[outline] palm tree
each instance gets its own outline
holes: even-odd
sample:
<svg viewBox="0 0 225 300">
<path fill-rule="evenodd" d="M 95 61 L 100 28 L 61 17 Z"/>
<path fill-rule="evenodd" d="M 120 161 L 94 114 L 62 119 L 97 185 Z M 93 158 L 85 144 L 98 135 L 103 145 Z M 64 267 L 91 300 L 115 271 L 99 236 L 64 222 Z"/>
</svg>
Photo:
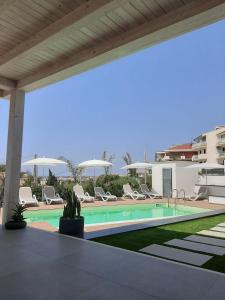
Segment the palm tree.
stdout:
<svg viewBox="0 0 225 300">
<path fill-rule="evenodd" d="M 123 154 L 123 157 L 122 157 L 126 165 L 129 165 L 133 163 L 132 157 L 131 157 L 130 153 L 126 152 L 124 156 Z M 136 176 L 136 169 L 129 169 L 128 172 L 131 176 Z"/>
<path fill-rule="evenodd" d="M 68 171 L 70 172 L 75 182 L 75 183 L 79 182 L 79 178 L 81 174 L 81 170 L 78 166 L 77 168 L 72 161 L 73 160 L 70 160 L 62 156 L 60 157 L 59 158 L 59 159 L 65 161 L 67 164 Z"/>
<path fill-rule="evenodd" d="M 111 163 L 112 163 L 112 162 L 115 158 L 116 157 L 112 154 L 109 154 L 108 151 L 104 150 L 106 151 L 103 151 L 102 156 L 102 160 L 107 161 Z M 110 174 L 111 168 L 112 167 L 104 167 L 105 173 L 106 176 Z"/>
</svg>

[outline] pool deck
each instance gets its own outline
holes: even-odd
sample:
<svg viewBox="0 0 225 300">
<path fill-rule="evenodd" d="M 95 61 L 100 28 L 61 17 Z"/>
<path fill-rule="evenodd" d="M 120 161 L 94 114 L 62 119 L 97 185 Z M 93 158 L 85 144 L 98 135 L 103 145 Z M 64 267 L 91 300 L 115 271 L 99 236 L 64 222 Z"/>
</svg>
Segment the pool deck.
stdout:
<svg viewBox="0 0 225 300">
<path fill-rule="evenodd" d="M 157 203 L 167 203 L 169 199 L 162 198 L 164 199 L 154 199 L 138 200 L 120 199 L 117 201 L 104 202 L 102 201 L 96 201 L 92 203 L 82 203 L 82 208 L 89 207 L 109 206 L 122 205 L 148 204 Z M 146 221 L 133 221 L 129 222 L 120 222 L 112 224 L 105 224 L 89 226 L 85 226 L 85 233 L 99 232 L 103 230 L 107 230 L 120 227 L 126 225 L 126 226 L 138 224 L 142 223 L 146 223 Z M 181 199 L 177 199 L 177 204 L 188 206 L 201 208 L 206 209 L 216 210 L 225 209 L 225 205 L 211 204 L 206 200 L 200 201 L 185 201 Z M 56 232 L 56 228 L 52 226 L 46 222 L 36 222 L 28 224 L 30 227 L 44 230 L 52 232 Z M 63 204 L 57 205 L 45 205 L 44 203 L 40 203 L 39 207 L 31 207 L 26 209 L 31 211 L 42 210 L 63 209 Z M 174 199 L 170 199 L 168 203 L 172 204 L 174 203 Z"/>
<path fill-rule="evenodd" d="M 224 300 L 225 290 L 225 278 L 223 274 L 165 260 L 147 255 L 83 240 L 73 238 L 32 228 L 14 231 L 6 231 L 0 227 L 0 249 L 1 253 L 0 260 L 0 287 L 2 300 L 47 300 L 51 299 L 58 300 L 66 299 L 105 300 L 115 299 L 120 300 L 191 300 Z"/>
</svg>

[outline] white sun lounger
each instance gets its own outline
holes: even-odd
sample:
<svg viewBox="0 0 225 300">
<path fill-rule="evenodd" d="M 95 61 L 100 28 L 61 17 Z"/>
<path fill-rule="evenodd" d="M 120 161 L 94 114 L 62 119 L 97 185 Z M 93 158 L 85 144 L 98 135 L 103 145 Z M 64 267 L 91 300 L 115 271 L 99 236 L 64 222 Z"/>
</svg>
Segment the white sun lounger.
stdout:
<svg viewBox="0 0 225 300">
<path fill-rule="evenodd" d="M 158 198 L 162 198 L 162 196 L 160 194 L 153 190 L 149 190 L 148 186 L 145 184 L 141 184 L 140 186 L 141 190 L 141 193 L 145 195 L 146 197 L 155 199 Z"/>
<path fill-rule="evenodd" d="M 52 186 L 44 186 L 44 191 L 43 189 L 44 197 L 44 198 L 46 202 L 46 204 L 53 204 L 51 203 L 59 204 L 63 204 L 64 202 L 64 201 L 57 192 L 56 194 L 55 192 L 55 188 Z"/>
<path fill-rule="evenodd" d="M 79 201 L 84 202 L 94 202 L 94 197 L 90 196 L 89 193 L 85 192 L 84 191 L 82 186 L 78 184 L 76 184 L 73 188 L 73 190 Z"/>
<path fill-rule="evenodd" d="M 123 186 L 124 196 L 123 194 L 124 199 L 126 197 L 134 199 L 132 200 L 146 199 L 146 196 L 143 194 L 138 193 L 137 191 L 133 191 L 130 185 L 131 184 L 124 184 Z"/>
<path fill-rule="evenodd" d="M 189 196 L 187 199 L 188 200 L 195 200 L 193 201 L 199 200 L 203 200 L 208 198 L 208 191 L 207 187 L 201 186 L 195 186 L 194 190 L 193 195 Z"/>
<path fill-rule="evenodd" d="M 36 196 L 34 195 L 32 195 L 32 191 L 30 187 L 20 187 L 19 192 L 19 204 L 23 205 L 27 206 L 26 205 L 30 206 L 35 205 L 33 206 L 38 206 L 38 202 Z"/>
<path fill-rule="evenodd" d="M 102 187 L 95 187 L 94 189 L 95 193 L 95 197 L 98 198 L 99 198 L 103 201 L 112 201 L 117 200 L 117 197 L 116 196 L 111 194 L 111 193 L 107 191 L 106 194 Z"/>
</svg>

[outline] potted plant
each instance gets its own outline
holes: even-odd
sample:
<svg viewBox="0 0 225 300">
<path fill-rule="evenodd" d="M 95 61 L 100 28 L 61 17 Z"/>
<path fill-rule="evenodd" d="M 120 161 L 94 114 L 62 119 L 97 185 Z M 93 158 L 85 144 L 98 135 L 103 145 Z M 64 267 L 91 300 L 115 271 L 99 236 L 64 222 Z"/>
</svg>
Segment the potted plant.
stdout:
<svg viewBox="0 0 225 300">
<path fill-rule="evenodd" d="M 26 227 L 27 223 L 24 218 L 23 214 L 26 209 L 23 205 L 19 204 L 17 204 L 15 209 L 13 209 L 13 213 L 14 212 L 12 216 L 12 220 L 8 222 L 5 223 L 5 228 L 8 229 L 21 229 Z"/>
<path fill-rule="evenodd" d="M 59 224 L 59 232 L 63 234 L 75 236 L 81 238 L 83 238 L 84 234 L 84 217 L 80 215 L 81 211 L 81 206 L 80 202 L 75 195 L 73 199 L 71 195 L 67 199 L 67 204 L 64 206 L 63 215 L 64 216 L 60 217 Z"/>
</svg>

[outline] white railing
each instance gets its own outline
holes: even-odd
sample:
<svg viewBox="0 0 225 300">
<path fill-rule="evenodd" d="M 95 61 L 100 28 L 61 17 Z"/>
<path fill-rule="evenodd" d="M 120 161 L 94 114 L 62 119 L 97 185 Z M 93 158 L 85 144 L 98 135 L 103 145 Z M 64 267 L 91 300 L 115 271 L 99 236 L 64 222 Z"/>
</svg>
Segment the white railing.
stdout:
<svg viewBox="0 0 225 300">
<path fill-rule="evenodd" d="M 162 158 L 163 161 L 167 161 L 170 160 L 170 156 L 167 156 L 167 155 Z"/>
<path fill-rule="evenodd" d="M 203 141 L 201 142 L 192 144 L 192 148 L 194 149 L 197 148 L 206 147 L 207 143 Z"/>
<path fill-rule="evenodd" d="M 225 157 L 225 152 L 221 152 L 217 154 L 219 155 L 217 156 L 221 157 Z"/>
<path fill-rule="evenodd" d="M 198 161 L 198 155 L 193 155 L 192 157 L 192 161 Z"/>
<path fill-rule="evenodd" d="M 198 156 L 198 160 L 201 160 L 204 159 L 202 160 L 207 159 L 207 154 L 199 154 Z"/>
<path fill-rule="evenodd" d="M 225 138 L 219 138 L 217 144 L 218 145 L 225 145 Z"/>
</svg>

